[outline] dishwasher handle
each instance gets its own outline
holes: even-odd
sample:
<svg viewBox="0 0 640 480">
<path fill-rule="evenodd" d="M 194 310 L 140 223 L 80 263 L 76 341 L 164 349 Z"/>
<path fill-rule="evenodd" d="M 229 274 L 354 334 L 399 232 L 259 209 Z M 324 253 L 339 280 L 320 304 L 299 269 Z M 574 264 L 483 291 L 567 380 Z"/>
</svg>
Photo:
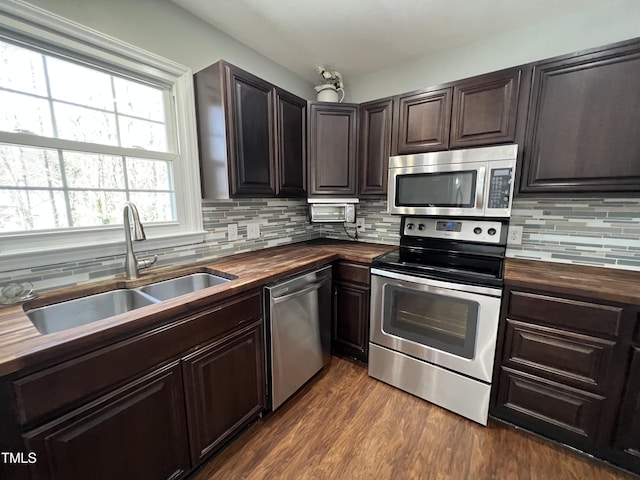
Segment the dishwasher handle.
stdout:
<svg viewBox="0 0 640 480">
<path fill-rule="evenodd" d="M 302 296 L 310 292 L 318 289 L 325 283 L 330 280 L 328 277 L 318 282 L 312 284 L 308 287 L 290 294 L 279 297 L 275 297 L 271 299 L 272 304 L 278 304 L 300 296 Z"/>
</svg>

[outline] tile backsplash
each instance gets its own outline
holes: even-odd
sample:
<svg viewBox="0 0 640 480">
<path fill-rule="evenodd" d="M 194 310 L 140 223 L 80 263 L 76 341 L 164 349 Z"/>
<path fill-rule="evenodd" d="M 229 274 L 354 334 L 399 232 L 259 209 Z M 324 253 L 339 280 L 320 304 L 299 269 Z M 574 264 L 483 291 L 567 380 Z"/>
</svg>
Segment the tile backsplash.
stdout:
<svg viewBox="0 0 640 480">
<path fill-rule="evenodd" d="M 358 240 L 366 242 L 390 244 L 394 245 L 399 244 L 400 216 L 390 214 L 386 213 L 387 205 L 386 200 L 365 200 L 361 200 L 357 207 L 357 217 L 365 219 L 365 227 L 364 231 L 358 232 Z M 336 239 L 349 240 L 349 236 L 345 232 L 344 228 L 342 224 L 318 224 L 316 227 L 323 237 Z M 352 237 L 354 234 L 354 227 L 347 227 L 347 230 Z"/>
<path fill-rule="evenodd" d="M 514 200 L 511 224 L 523 226 L 522 245 L 508 245 L 506 256 L 635 270 L 640 270 L 640 199 L 518 199 Z M 322 237 L 349 240 L 341 224 L 310 224 L 307 219 L 307 202 L 302 199 L 246 199 L 248 200 L 203 201 L 202 205 L 206 238 L 204 243 L 140 253 L 141 257 L 157 253 L 159 265 L 180 264 L 204 258 L 212 258 Z M 0 272 L 0 285 L 13 281 L 30 280 L 39 291 L 107 278 L 123 272 L 123 256 L 119 255 L 13 271 Z M 400 217 L 386 213 L 386 200 L 365 200 L 357 206 L 357 216 L 365 220 L 365 230 L 358 233 L 359 241 L 392 244 L 399 244 Z M 260 222 L 260 238 L 246 239 L 247 223 Z M 238 241 L 227 240 L 227 225 L 238 224 Z M 349 234 L 353 235 L 354 227 L 348 227 Z"/>
<path fill-rule="evenodd" d="M 640 270 L 640 199 L 610 199 L 584 198 L 526 199 L 516 198 L 512 211 L 511 225 L 523 225 L 522 245 L 508 245 L 507 252 L 508 257 L 537 259 L 556 262 L 581 264 L 633 270 Z"/>
<path fill-rule="evenodd" d="M 212 258 L 316 238 L 320 235 L 307 220 L 307 204 L 305 199 L 246 199 L 248 200 L 203 201 L 202 206 L 203 210 L 204 228 L 207 232 L 204 243 L 136 253 L 139 258 L 155 254 L 159 255 L 157 265 L 164 265 L 186 263 L 204 258 Z M 28 269 L 0 272 L 0 285 L 13 281 L 31 281 L 36 289 L 40 291 L 108 278 L 123 272 L 123 254 L 83 261 L 49 265 Z M 260 222 L 260 236 L 255 239 L 247 239 L 247 223 Z M 227 228 L 229 224 L 238 224 L 238 240 L 227 241 Z"/>
</svg>

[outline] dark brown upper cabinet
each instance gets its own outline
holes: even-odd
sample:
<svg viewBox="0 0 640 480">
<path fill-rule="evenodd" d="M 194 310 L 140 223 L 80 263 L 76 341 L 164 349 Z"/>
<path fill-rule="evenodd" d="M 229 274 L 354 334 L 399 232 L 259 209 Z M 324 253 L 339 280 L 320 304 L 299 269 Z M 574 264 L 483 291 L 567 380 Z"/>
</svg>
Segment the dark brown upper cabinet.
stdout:
<svg viewBox="0 0 640 480">
<path fill-rule="evenodd" d="M 566 194 L 606 192 L 640 192 L 640 137 L 638 128 L 640 117 L 640 40 L 629 41 L 539 62 L 534 65 L 532 89 L 528 117 L 520 190 L 525 193 Z"/>
<path fill-rule="evenodd" d="M 324 102 L 319 102 L 310 104 L 309 124 L 309 196 L 334 195 L 355 197 L 357 193 L 357 121 L 358 105 L 352 104 L 340 104 Z"/>
<path fill-rule="evenodd" d="M 393 106 L 393 99 L 389 99 L 378 100 L 361 104 L 359 108 L 359 127 L 359 163 L 358 167 L 359 177 L 359 196 L 387 196 L 388 159 L 391 153 L 391 142 Z"/>
<path fill-rule="evenodd" d="M 283 196 L 306 197 L 306 108 L 307 102 L 281 89 L 275 88 L 275 110 L 276 146 L 275 150 L 277 170 L 277 179 L 278 195 Z"/>
<path fill-rule="evenodd" d="M 392 146 L 392 154 L 408 154 L 513 142 L 516 137 L 516 127 L 521 79 L 523 68 L 517 67 L 428 88 L 424 90 L 400 95 L 395 98 L 397 102 L 397 122 L 395 126 L 395 150 Z"/>
<path fill-rule="evenodd" d="M 496 72 L 456 83 L 453 87 L 453 101 L 449 149 L 461 148 L 491 144 L 514 142 L 516 130 L 516 119 L 521 69 L 516 68 L 509 70 Z"/>
<path fill-rule="evenodd" d="M 202 190 L 204 198 L 289 196 L 305 196 L 304 172 L 305 158 L 305 125 L 306 101 L 280 89 L 258 77 L 221 60 L 194 75 Z"/>
<path fill-rule="evenodd" d="M 449 145 L 449 135 L 452 99 L 452 88 L 445 88 L 418 93 L 400 95 L 397 100 L 398 104 L 398 115 L 397 154 L 407 154 L 443 150 L 447 149 Z"/>
</svg>

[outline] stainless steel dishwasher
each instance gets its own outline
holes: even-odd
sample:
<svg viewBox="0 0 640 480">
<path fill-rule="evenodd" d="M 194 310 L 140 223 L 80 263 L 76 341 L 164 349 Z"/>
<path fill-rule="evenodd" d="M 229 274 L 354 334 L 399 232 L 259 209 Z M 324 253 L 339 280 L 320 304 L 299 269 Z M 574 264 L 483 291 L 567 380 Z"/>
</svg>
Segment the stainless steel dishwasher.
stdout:
<svg viewBox="0 0 640 480">
<path fill-rule="evenodd" d="M 328 266 L 265 286 L 265 315 L 268 391 L 269 406 L 274 410 L 293 394 L 330 360 L 331 320 L 331 266 Z"/>
</svg>

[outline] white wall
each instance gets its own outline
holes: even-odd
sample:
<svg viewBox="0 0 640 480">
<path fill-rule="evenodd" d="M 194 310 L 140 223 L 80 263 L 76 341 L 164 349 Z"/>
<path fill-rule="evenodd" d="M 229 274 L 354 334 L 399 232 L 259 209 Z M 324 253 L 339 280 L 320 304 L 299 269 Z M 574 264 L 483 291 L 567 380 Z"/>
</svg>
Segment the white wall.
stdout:
<svg viewBox="0 0 640 480">
<path fill-rule="evenodd" d="M 500 34 L 492 38 L 425 57 L 419 60 L 389 68 L 363 77 L 350 79 L 347 100 L 356 103 L 410 91 L 518 65 L 580 50 L 640 36 L 640 0 L 603 0 L 602 5 L 573 14 L 542 22 L 534 26 Z"/>
<path fill-rule="evenodd" d="M 239 42 L 168 0 L 26 0 L 31 4 L 106 34 L 184 65 L 192 69 L 194 73 L 219 60 L 224 59 L 256 75 L 306 99 L 315 98 L 315 92 L 311 83 Z"/>
</svg>

